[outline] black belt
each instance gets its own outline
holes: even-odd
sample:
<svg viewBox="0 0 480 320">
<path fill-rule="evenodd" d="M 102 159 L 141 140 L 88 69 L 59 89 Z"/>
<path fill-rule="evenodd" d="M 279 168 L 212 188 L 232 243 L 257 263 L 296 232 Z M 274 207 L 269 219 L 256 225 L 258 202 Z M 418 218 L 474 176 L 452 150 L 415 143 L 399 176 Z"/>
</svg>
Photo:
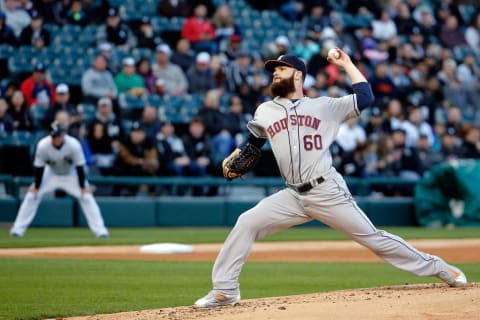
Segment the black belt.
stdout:
<svg viewBox="0 0 480 320">
<path fill-rule="evenodd" d="M 325 181 L 326 180 L 322 177 L 318 177 L 318 178 L 313 179 L 308 182 L 298 185 L 296 185 L 288 184 L 289 187 L 299 193 L 303 193 L 308 191 Z"/>
</svg>

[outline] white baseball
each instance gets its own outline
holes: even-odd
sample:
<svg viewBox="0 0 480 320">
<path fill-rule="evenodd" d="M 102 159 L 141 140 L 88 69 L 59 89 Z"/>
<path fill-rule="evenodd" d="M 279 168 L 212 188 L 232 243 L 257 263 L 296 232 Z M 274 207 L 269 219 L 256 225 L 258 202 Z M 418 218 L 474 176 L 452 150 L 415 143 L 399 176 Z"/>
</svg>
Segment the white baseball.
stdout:
<svg viewBox="0 0 480 320">
<path fill-rule="evenodd" d="M 333 59 L 338 59 L 340 57 L 340 53 L 337 49 L 333 48 L 331 48 L 328 52 L 328 57 L 332 58 Z"/>
</svg>

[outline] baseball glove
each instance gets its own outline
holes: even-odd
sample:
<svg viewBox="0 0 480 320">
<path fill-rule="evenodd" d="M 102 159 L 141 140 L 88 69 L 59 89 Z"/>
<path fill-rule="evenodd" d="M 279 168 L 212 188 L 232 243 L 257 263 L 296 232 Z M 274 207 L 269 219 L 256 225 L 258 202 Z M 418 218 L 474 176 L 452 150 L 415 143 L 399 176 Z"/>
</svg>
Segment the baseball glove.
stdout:
<svg viewBox="0 0 480 320">
<path fill-rule="evenodd" d="M 223 162 L 223 174 L 226 179 L 231 180 L 240 177 L 244 175 L 253 169 L 258 163 L 261 157 L 261 152 L 259 148 L 252 144 L 248 143 L 241 149 L 236 149 L 240 151 L 235 152 Z"/>
</svg>

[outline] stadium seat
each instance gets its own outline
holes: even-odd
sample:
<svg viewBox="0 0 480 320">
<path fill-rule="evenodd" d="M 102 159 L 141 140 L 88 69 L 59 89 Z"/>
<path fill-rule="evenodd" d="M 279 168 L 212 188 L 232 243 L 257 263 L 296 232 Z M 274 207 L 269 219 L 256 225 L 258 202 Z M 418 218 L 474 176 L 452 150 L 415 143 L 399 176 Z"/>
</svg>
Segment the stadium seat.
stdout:
<svg viewBox="0 0 480 320">
<path fill-rule="evenodd" d="M 155 31 L 159 32 L 164 30 L 168 30 L 170 23 L 169 19 L 165 17 L 161 17 L 157 16 L 152 18 L 151 23 L 154 30 Z"/>
<path fill-rule="evenodd" d="M 162 96 L 161 95 L 153 94 L 148 94 L 146 98 L 146 100 L 149 105 L 154 106 L 158 108 L 162 106 L 164 106 L 165 102 Z"/>
<path fill-rule="evenodd" d="M 119 102 L 120 106 L 124 109 L 143 109 L 145 105 L 145 102 L 142 96 L 136 96 L 129 94 L 124 93 L 119 95 Z"/>
<path fill-rule="evenodd" d="M 16 49 L 12 46 L 4 45 L 0 45 L 0 59 L 8 58 L 12 56 L 14 54 L 15 50 Z"/>
<path fill-rule="evenodd" d="M 86 103 L 82 103 L 78 105 L 77 108 L 79 111 L 79 112 L 83 113 L 85 121 L 88 123 L 89 122 L 95 118 L 96 111 L 96 106 L 93 104 Z"/>
</svg>

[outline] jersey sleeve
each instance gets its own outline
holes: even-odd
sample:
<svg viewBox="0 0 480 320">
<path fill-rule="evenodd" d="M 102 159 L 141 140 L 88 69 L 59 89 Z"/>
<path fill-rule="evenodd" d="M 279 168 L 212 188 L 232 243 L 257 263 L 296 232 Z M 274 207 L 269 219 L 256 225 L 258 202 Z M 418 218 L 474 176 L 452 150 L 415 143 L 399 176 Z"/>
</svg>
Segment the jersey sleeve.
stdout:
<svg viewBox="0 0 480 320">
<path fill-rule="evenodd" d="M 268 138 L 265 130 L 256 120 L 256 118 L 254 118 L 247 123 L 247 129 L 251 132 L 254 137 L 258 138 L 262 138 L 266 139 Z"/>
<path fill-rule="evenodd" d="M 326 98 L 328 107 L 333 113 L 333 117 L 335 121 L 342 122 L 350 118 L 357 117 L 360 115 L 360 112 L 357 105 L 356 94 L 351 94 L 338 98 Z"/>
<path fill-rule="evenodd" d="M 265 129 L 265 127 L 260 120 L 267 115 L 265 113 L 264 111 L 263 104 L 259 105 L 261 106 L 258 106 L 255 112 L 253 119 L 248 122 L 246 126 L 249 131 L 251 132 L 254 137 L 259 138 L 267 139 L 268 138 L 267 133 Z"/>
<path fill-rule="evenodd" d="M 35 153 L 34 166 L 40 168 L 45 167 L 46 163 L 46 151 L 43 143 L 41 142 L 37 145 L 37 149 Z"/>
</svg>

